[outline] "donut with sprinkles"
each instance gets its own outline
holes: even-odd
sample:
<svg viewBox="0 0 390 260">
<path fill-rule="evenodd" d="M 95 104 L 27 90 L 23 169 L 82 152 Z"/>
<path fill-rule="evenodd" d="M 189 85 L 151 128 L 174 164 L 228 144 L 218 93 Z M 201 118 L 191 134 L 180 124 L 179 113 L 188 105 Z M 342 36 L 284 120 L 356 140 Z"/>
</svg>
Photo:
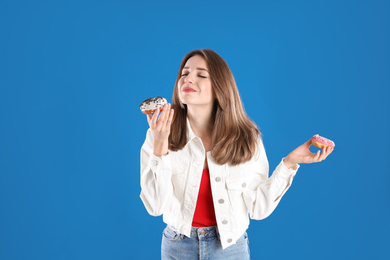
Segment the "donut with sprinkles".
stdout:
<svg viewBox="0 0 390 260">
<path fill-rule="evenodd" d="M 149 98 L 145 100 L 140 104 L 140 108 L 143 114 L 153 114 L 157 111 L 158 112 L 160 112 L 165 104 L 167 104 L 167 100 L 163 97 L 158 96 L 158 97 L 153 98 Z"/>
<path fill-rule="evenodd" d="M 322 137 L 317 134 L 311 138 L 311 141 L 312 145 L 313 145 L 320 148 L 333 147 L 335 147 L 335 143 L 332 141 L 326 138 Z"/>
</svg>

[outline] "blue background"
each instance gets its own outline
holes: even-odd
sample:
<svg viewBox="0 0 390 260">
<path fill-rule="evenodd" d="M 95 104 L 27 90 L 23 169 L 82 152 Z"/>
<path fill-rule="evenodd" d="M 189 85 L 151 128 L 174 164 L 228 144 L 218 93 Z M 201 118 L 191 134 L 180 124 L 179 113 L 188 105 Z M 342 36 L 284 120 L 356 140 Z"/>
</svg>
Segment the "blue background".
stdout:
<svg viewBox="0 0 390 260">
<path fill-rule="evenodd" d="M 247 113 L 258 125 L 262 132 L 269 161 L 271 174 L 282 158 L 317 133 L 335 141 L 336 149 L 324 162 L 301 166 L 291 188 L 271 216 L 261 221 L 251 221 L 249 232 L 252 259 L 389 259 L 390 205 L 389 173 L 390 22 L 390 1 L 279 1 L 194 1 L 5 1 L 0 1 L 0 259 L 159 259 L 162 230 L 165 225 L 161 218 L 148 215 L 139 197 L 140 187 L 139 151 L 148 128 L 146 117 L 138 110 L 141 100 L 159 95 L 171 99 L 173 87 L 182 57 L 195 48 L 212 48 L 226 60 L 234 74 Z"/>
</svg>

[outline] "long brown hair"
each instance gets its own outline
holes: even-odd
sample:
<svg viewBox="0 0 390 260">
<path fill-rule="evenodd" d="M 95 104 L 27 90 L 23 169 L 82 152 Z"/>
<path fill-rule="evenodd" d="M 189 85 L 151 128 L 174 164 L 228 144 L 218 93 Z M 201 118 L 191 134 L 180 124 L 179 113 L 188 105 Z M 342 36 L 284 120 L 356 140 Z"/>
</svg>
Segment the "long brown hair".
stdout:
<svg viewBox="0 0 390 260">
<path fill-rule="evenodd" d="M 212 89 L 216 98 L 213 111 L 214 127 L 213 125 L 212 140 L 213 147 L 211 154 L 216 162 L 221 165 L 228 163 L 232 165 L 237 165 L 248 161 L 255 155 L 258 150 L 258 142 L 261 134 L 255 123 L 248 117 L 242 105 L 241 99 L 232 73 L 226 62 L 214 51 L 210 49 L 200 49 L 192 51 L 185 55 L 181 63 L 174 88 L 172 100 L 172 107 L 175 111 L 174 116 L 169 137 L 169 150 L 176 151 L 182 149 L 187 142 L 187 122 L 187 106 L 181 103 L 179 96 L 178 83 L 181 76 L 182 70 L 188 59 L 196 55 L 203 57 L 206 61 L 212 85 Z"/>
</svg>

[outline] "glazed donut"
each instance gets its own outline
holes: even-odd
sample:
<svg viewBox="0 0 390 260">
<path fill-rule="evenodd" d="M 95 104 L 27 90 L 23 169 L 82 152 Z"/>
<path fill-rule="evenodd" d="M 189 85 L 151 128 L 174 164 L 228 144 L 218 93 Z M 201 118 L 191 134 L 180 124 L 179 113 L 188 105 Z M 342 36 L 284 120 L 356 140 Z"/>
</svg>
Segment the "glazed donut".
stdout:
<svg viewBox="0 0 390 260">
<path fill-rule="evenodd" d="M 157 96 L 159 97 L 151 98 L 147 99 L 143 101 L 140 105 L 140 110 L 141 108 L 142 113 L 147 114 L 153 114 L 157 111 L 158 112 L 160 112 L 165 104 L 167 104 L 167 100 L 163 97 Z"/>
<path fill-rule="evenodd" d="M 333 147 L 335 147 L 335 143 L 332 141 L 326 138 L 322 137 L 317 134 L 311 138 L 311 141 L 312 145 L 313 145 L 320 148 Z"/>
</svg>

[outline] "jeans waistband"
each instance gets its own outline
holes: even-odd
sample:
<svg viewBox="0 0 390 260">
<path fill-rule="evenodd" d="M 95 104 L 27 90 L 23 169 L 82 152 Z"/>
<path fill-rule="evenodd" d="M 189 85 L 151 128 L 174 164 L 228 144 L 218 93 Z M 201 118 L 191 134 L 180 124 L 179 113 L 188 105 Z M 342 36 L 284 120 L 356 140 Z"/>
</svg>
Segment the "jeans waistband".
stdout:
<svg viewBox="0 0 390 260">
<path fill-rule="evenodd" d="M 210 227 L 192 227 L 191 230 L 191 237 L 201 237 L 199 236 L 208 237 L 219 237 L 219 234 L 217 226 L 214 226 Z"/>
</svg>

